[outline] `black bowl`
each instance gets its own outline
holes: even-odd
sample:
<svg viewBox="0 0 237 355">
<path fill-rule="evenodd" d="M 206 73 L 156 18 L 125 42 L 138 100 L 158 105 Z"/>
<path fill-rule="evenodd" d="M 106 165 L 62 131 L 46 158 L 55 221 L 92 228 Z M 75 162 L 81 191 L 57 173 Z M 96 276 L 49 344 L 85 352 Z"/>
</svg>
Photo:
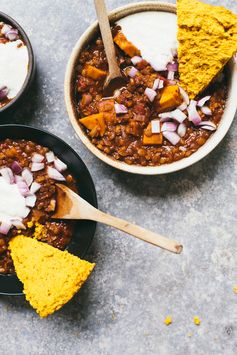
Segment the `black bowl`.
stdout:
<svg viewBox="0 0 237 355">
<path fill-rule="evenodd" d="M 1 141 L 7 138 L 14 139 L 22 139 L 31 140 L 43 146 L 50 148 L 61 159 L 67 164 L 69 170 L 75 178 L 80 196 L 83 198 L 95 207 L 97 207 L 97 199 L 94 184 L 90 174 L 86 166 L 78 155 L 69 145 L 59 138 L 52 134 L 43 130 L 21 125 L 13 124 L 0 126 L 0 141 Z M 96 222 L 90 221 L 78 221 L 76 225 L 74 234 L 72 240 L 67 249 L 69 252 L 82 258 L 84 257 L 93 239 L 96 228 Z M 8 275 L 0 274 L 0 295 L 22 295 L 22 284 L 15 275 Z"/>
<path fill-rule="evenodd" d="M 15 98 L 14 98 L 8 103 L 0 109 L 0 114 L 4 111 L 11 109 L 16 106 L 17 103 L 18 105 L 28 91 L 33 81 L 35 73 L 35 59 L 32 47 L 29 39 L 27 35 L 21 26 L 13 19 L 9 16 L 4 13 L 0 12 L 0 22 L 3 22 L 10 25 L 14 28 L 18 29 L 20 35 L 22 36 L 23 40 L 27 47 L 29 56 L 29 62 L 28 73 L 26 77 L 25 81 L 21 89 L 18 93 Z"/>
</svg>

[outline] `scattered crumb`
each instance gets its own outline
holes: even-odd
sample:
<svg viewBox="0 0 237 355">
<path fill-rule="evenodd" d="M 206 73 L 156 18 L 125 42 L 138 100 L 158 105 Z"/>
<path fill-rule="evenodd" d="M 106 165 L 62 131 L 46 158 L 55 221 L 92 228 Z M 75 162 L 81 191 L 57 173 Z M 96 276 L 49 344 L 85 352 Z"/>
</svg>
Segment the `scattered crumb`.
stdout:
<svg viewBox="0 0 237 355">
<path fill-rule="evenodd" d="M 237 295 L 237 285 L 235 285 L 234 287 L 234 291 Z"/>
<path fill-rule="evenodd" d="M 167 316 L 164 321 L 164 324 L 168 326 L 171 324 L 172 324 L 172 318 L 169 316 Z"/>
<path fill-rule="evenodd" d="M 189 336 L 187 337 L 192 337 L 193 335 L 192 331 L 191 333 L 190 331 L 187 335 Z"/>
<path fill-rule="evenodd" d="M 114 311 L 112 311 L 112 319 L 113 321 L 116 320 L 116 315 Z"/>
<path fill-rule="evenodd" d="M 201 323 L 201 321 L 198 316 L 195 316 L 193 319 L 195 325 L 199 326 Z"/>
</svg>

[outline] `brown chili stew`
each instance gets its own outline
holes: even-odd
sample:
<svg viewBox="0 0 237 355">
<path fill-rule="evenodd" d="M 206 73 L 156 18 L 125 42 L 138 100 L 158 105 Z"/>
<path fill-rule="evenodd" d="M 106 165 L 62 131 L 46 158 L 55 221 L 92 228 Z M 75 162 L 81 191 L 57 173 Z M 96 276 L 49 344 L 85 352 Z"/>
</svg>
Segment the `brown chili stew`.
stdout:
<svg viewBox="0 0 237 355">
<path fill-rule="evenodd" d="M 102 40 L 99 36 L 86 47 L 81 53 L 75 71 L 75 80 L 74 84 L 75 96 L 75 103 L 78 115 L 78 122 L 94 145 L 103 152 L 117 160 L 122 161 L 128 164 L 135 164 L 143 166 L 156 166 L 173 162 L 189 156 L 199 149 L 207 140 L 213 132 L 206 130 L 194 125 L 187 118 L 184 122 L 187 128 L 186 133 L 180 140 L 178 144 L 172 145 L 168 140 L 163 137 L 161 144 L 148 145 L 144 144 L 143 139 L 144 135 L 151 136 L 150 127 L 150 121 L 158 118 L 159 113 L 176 109 L 181 102 L 175 107 L 168 107 L 162 109 L 160 102 L 162 93 L 165 89 L 159 91 L 154 101 L 150 102 L 144 92 L 147 87 L 152 88 L 155 79 L 158 78 L 164 80 L 164 86 L 168 87 L 178 82 L 178 73 L 175 77 L 176 82 L 167 79 L 168 72 L 155 72 L 151 66 L 144 60 L 135 65 L 132 64 L 130 56 L 127 55 L 116 45 L 117 60 L 120 66 L 123 75 L 127 76 L 127 85 L 119 93 L 114 99 L 110 100 L 103 99 L 103 85 L 105 77 L 103 77 L 99 80 L 94 78 L 84 69 L 89 65 L 106 72 L 108 71 L 108 67 Z M 208 105 L 212 112 L 212 115 L 207 117 L 199 109 L 198 111 L 203 121 L 208 119 L 218 126 L 224 110 L 227 92 L 227 84 L 226 75 L 222 74 L 206 91 L 202 96 L 211 95 L 210 101 Z M 96 114 L 102 111 L 112 112 L 115 100 L 119 104 L 126 106 L 128 112 L 124 114 L 115 114 L 113 118 L 106 121 L 106 126 L 103 133 L 97 129 L 87 129 L 79 120 L 84 117 Z M 131 79 L 126 74 L 127 67 L 135 66 L 138 71 L 136 75 Z"/>
<path fill-rule="evenodd" d="M 18 230 L 15 227 L 11 229 L 7 236 L 0 234 L 0 273 L 7 274 L 14 273 L 14 268 L 10 253 L 8 249 L 8 243 L 10 239 L 20 233 L 30 237 L 36 237 L 36 231 L 38 225 L 38 230 L 43 228 L 42 233 L 39 233 L 40 241 L 45 242 L 61 250 L 65 249 L 72 237 L 74 227 L 73 222 L 66 222 L 62 221 L 54 222 L 50 220 L 50 218 L 54 212 L 56 205 L 56 181 L 50 179 L 47 173 L 47 166 L 53 166 L 53 163 L 47 163 L 46 159 L 44 159 L 45 169 L 33 173 L 34 181 L 40 184 L 42 186 L 36 194 L 37 198 L 35 206 L 31 210 L 30 214 L 23 220 L 23 223 L 26 227 L 26 229 Z M 0 143 L 0 167 L 10 167 L 14 161 L 18 162 L 22 168 L 30 168 L 33 161 L 31 161 L 33 154 L 37 153 L 44 156 L 50 150 L 31 141 L 23 140 L 16 140 L 6 139 Z M 75 191 L 77 190 L 74 178 L 66 169 L 63 173 L 66 180 L 65 184 Z"/>
</svg>

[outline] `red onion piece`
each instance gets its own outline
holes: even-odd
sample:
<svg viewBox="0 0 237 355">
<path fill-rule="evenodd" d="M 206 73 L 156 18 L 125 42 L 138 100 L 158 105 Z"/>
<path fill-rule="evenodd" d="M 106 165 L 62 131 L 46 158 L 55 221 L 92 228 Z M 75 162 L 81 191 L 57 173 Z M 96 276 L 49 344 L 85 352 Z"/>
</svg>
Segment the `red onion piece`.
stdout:
<svg viewBox="0 0 237 355">
<path fill-rule="evenodd" d="M 187 109 L 187 105 L 184 101 L 178 108 L 179 110 L 184 111 Z"/>
<path fill-rule="evenodd" d="M 154 80 L 153 87 L 152 88 L 154 91 L 158 89 L 159 85 L 159 83 L 160 79 L 158 78 Z"/>
<path fill-rule="evenodd" d="M 44 169 L 45 165 L 44 163 L 32 163 L 31 167 L 31 171 L 34 172 L 36 172 Z"/>
<path fill-rule="evenodd" d="M 0 169 L 0 173 L 5 181 L 9 184 L 13 184 L 15 181 L 14 175 L 11 169 L 7 167 Z"/>
<path fill-rule="evenodd" d="M 10 25 L 4 24 L 1 30 L 1 33 L 4 35 L 12 29 L 12 27 Z"/>
<path fill-rule="evenodd" d="M 18 181 L 17 184 L 17 186 L 21 195 L 25 197 L 30 195 L 30 191 L 28 186 L 25 181 Z"/>
<path fill-rule="evenodd" d="M 12 219 L 11 220 L 12 225 L 18 229 L 22 229 L 25 230 L 26 228 L 24 224 L 23 224 L 21 219 L 14 218 Z"/>
<path fill-rule="evenodd" d="M 164 86 L 164 80 L 161 80 L 160 78 L 158 89 L 162 89 Z"/>
<path fill-rule="evenodd" d="M 205 126 L 201 126 L 201 128 L 207 130 L 211 131 L 215 131 L 217 129 L 211 126 L 209 126 L 203 125 Z"/>
<path fill-rule="evenodd" d="M 34 153 L 31 159 L 33 163 L 42 163 L 44 159 L 44 156 L 40 154 L 36 153 Z"/>
<path fill-rule="evenodd" d="M 188 106 L 190 102 L 189 97 L 187 93 L 183 88 L 179 86 L 180 93 L 184 101 Z"/>
<path fill-rule="evenodd" d="M 130 67 L 127 73 L 128 73 L 128 75 L 132 78 L 134 78 L 136 75 L 138 71 L 135 67 Z"/>
<path fill-rule="evenodd" d="M 201 118 L 197 110 L 196 105 L 197 107 L 197 102 L 195 100 L 191 100 L 187 110 L 188 110 L 189 120 L 189 121 L 193 122 L 194 125 L 199 125 L 200 121 L 201 123 Z"/>
<path fill-rule="evenodd" d="M 206 102 L 210 100 L 211 96 L 207 96 L 201 99 L 197 102 L 197 106 L 202 107 L 204 106 Z"/>
<path fill-rule="evenodd" d="M 152 90 L 154 89 L 146 88 L 145 90 L 145 94 L 148 98 L 150 101 L 151 102 L 153 102 L 157 94 L 156 91 Z"/>
<path fill-rule="evenodd" d="M 33 195 L 30 195 L 25 198 L 25 205 L 28 207 L 34 207 L 36 202 L 36 197 L 33 193 Z"/>
<path fill-rule="evenodd" d="M 187 129 L 186 125 L 184 123 L 180 123 L 182 124 L 179 124 L 177 132 L 180 137 L 183 138 L 185 136 Z"/>
<path fill-rule="evenodd" d="M 206 126 L 210 126 L 216 129 L 217 128 L 216 124 L 211 121 L 201 121 L 199 125 L 200 126 L 204 126 L 202 125 Z"/>
<path fill-rule="evenodd" d="M 30 188 L 30 192 L 31 194 L 35 194 L 41 187 L 41 184 L 37 183 L 38 182 L 33 182 Z"/>
<path fill-rule="evenodd" d="M 60 172 L 65 171 L 67 169 L 67 165 L 59 159 L 57 157 L 54 161 L 54 165 L 56 169 Z"/>
<path fill-rule="evenodd" d="M 173 75 L 176 74 L 172 71 L 168 71 L 167 79 L 173 81 L 175 76 Z"/>
<path fill-rule="evenodd" d="M 131 58 L 131 60 L 133 64 L 134 65 L 135 65 L 142 61 L 143 60 L 142 57 L 138 56 L 135 56 Z"/>
<path fill-rule="evenodd" d="M 18 34 L 18 30 L 16 29 L 10 29 L 5 35 L 5 37 L 11 41 L 14 41 L 18 39 L 19 38 Z"/>
<path fill-rule="evenodd" d="M 178 55 L 177 48 L 178 47 L 173 47 L 172 49 L 171 47 L 171 52 L 174 58 L 175 57 Z"/>
<path fill-rule="evenodd" d="M 173 72 L 177 72 L 178 70 L 178 66 L 177 62 L 172 62 L 174 63 L 168 63 L 167 66 L 167 70 Z"/>
<path fill-rule="evenodd" d="M 116 114 L 126 114 L 128 111 L 126 107 L 127 106 L 125 106 L 121 104 L 115 103 L 114 106 L 115 106 L 115 110 Z"/>
<path fill-rule="evenodd" d="M 57 170 L 51 167 L 48 167 L 47 172 L 48 172 L 48 176 L 52 179 L 53 179 L 57 181 L 64 181 L 66 180 L 64 176 Z"/>
<path fill-rule="evenodd" d="M 15 183 L 19 182 L 20 181 L 24 181 L 23 177 L 19 175 L 15 175 Z"/>
<path fill-rule="evenodd" d="M 187 117 L 185 113 L 184 113 L 179 109 L 177 109 L 171 112 L 173 119 L 174 119 L 180 123 L 182 123 Z"/>
<path fill-rule="evenodd" d="M 11 168 L 14 174 L 20 174 L 22 172 L 22 168 L 18 162 L 16 161 L 14 161 L 11 166 Z"/>
<path fill-rule="evenodd" d="M 10 230 L 12 226 L 13 225 L 5 221 L 2 221 L 0 227 L 0 234 L 7 235 Z"/>
<path fill-rule="evenodd" d="M 50 151 L 46 153 L 46 159 L 48 163 L 52 163 L 55 159 L 55 156 L 53 152 L 51 151 Z"/>
<path fill-rule="evenodd" d="M 28 186 L 30 186 L 32 184 L 33 180 L 33 175 L 29 169 L 28 168 L 24 168 L 26 169 L 23 169 L 22 173 L 22 177 Z"/>
<path fill-rule="evenodd" d="M 166 122 L 162 124 L 161 132 L 162 130 L 162 132 L 167 131 L 172 132 L 176 131 L 177 127 L 177 124 L 173 122 Z"/>
<path fill-rule="evenodd" d="M 210 108 L 206 106 L 202 106 L 204 107 L 201 107 L 201 111 L 206 115 L 211 116 L 212 114 L 212 112 Z"/>
<path fill-rule="evenodd" d="M 162 132 L 161 131 L 160 124 L 160 120 L 152 120 L 151 123 L 151 132 L 155 134 L 158 133 Z"/>
<path fill-rule="evenodd" d="M 2 86 L 0 89 L 0 100 L 3 99 L 5 99 L 7 96 L 9 91 L 7 87 L 6 86 Z"/>
<path fill-rule="evenodd" d="M 181 139 L 179 135 L 175 132 L 165 131 L 164 133 L 163 131 L 163 136 L 173 145 L 179 144 L 178 143 L 180 140 Z"/>
</svg>

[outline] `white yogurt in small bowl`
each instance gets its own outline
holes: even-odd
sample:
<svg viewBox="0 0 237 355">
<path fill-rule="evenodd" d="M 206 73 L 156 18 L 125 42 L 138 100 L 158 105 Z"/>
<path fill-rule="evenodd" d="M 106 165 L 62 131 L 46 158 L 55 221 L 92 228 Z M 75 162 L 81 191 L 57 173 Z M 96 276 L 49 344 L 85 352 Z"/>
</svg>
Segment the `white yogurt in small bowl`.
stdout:
<svg viewBox="0 0 237 355">
<path fill-rule="evenodd" d="M 23 29 L 10 17 L 0 12 L 0 113 L 12 106 L 20 99 L 30 86 L 34 75 L 34 57 L 32 48 L 28 38 Z"/>
</svg>

